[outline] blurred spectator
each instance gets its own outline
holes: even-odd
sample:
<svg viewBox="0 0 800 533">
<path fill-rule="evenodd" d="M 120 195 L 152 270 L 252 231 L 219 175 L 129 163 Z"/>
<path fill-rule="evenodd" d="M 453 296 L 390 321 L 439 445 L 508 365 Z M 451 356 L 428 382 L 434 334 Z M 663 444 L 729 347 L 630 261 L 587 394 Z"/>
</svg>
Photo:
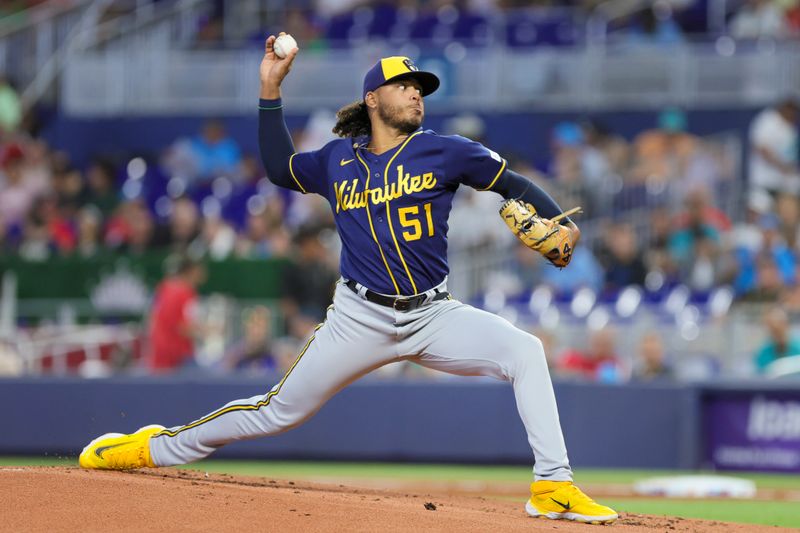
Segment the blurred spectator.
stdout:
<svg viewBox="0 0 800 533">
<path fill-rule="evenodd" d="M 167 225 L 158 227 L 155 234 L 153 246 L 159 248 L 168 247 L 174 251 L 179 252 L 186 251 L 190 243 L 196 239 L 200 233 L 201 218 L 197 205 L 188 197 L 180 197 L 173 201 L 171 211 Z"/>
<path fill-rule="evenodd" d="M 242 158 L 237 170 L 234 176 L 232 176 L 237 184 L 244 185 L 256 185 L 258 181 L 264 177 L 264 173 L 261 169 L 261 165 L 258 159 L 251 154 L 245 154 Z"/>
<path fill-rule="evenodd" d="M 758 372 L 762 372 L 770 363 L 784 357 L 800 355 L 800 337 L 791 333 L 789 319 L 785 311 L 780 307 L 770 307 L 764 312 L 763 321 L 768 337 L 755 353 L 754 363 Z"/>
<path fill-rule="evenodd" d="M 50 256 L 51 250 L 47 228 L 41 221 L 34 217 L 29 217 L 25 222 L 23 226 L 21 238 L 18 248 L 18 254 L 23 260 L 32 261 L 46 261 Z"/>
<path fill-rule="evenodd" d="M 591 333 L 588 348 L 582 352 L 575 348 L 569 349 L 559 358 L 558 365 L 559 374 L 565 376 L 572 376 L 599 382 L 618 383 L 626 380 L 626 375 L 624 368 L 616 352 L 616 333 L 610 326 Z"/>
<path fill-rule="evenodd" d="M 296 253 L 285 269 L 282 284 L 283 292 L 282 309 L 291 329 L 293 321 L 318 323 L 324 318 L 327 308 L 331 303 L 338 275 L 336 271 L 329 263 L 328 254 L 320 239 L 320 230 L 316 227 L 304 227 L 295 235 Z"/>
<path fill-rule="evenodd" d="M 129 204 L 130 208 L 126 212 L 129 231 L 127 241 L 126 253 L 140 254 L 151 249 L 153 242 L 155 231 L 155 223 L 151 214 L 147 207 L 142 202 L 134 201 Z"/>
<path fill-rule="evenodd" d="M 197 248 L 197 254 L 207 255 L 214 260 L 223 260 L 230 256 L 233 251 L 236 244 L 236 232 L 218 213 L 204 217 L 201 234 L 198 238 L 192 245 L 193 249 Z"/>
<path fill-rule="evenodd" d="M 624 223 L 610 225 L 602 235 L 602 244 L 597 247 L 597 256 L 605 271 L 605 281 L 604 288 L 608 291 L 616 291 L 631 285 L 643 286 L 647 272 L 643 257 L 638 246 L 635 233 L 631 225 Z"/>
<path fill-rule="evenodd" d="M 747 293 L 743 299 L 749 301 L 768 302 L 776 302 L 785 292 L 786 287 L 782 279 L 780 267 L 773 257 L 759 257 L 756 261 L 756 283 L 754 289 Z"/>
<path fill-rule="evenodd" d="M 25 155 L 20 145 L 13 143 L 5 146 L 0 153 L 0 167 L 2 171 L 0 183 L 0 217 L 7 226 L 21 222 L 32 206 L 37 191 L 26 183 L 23 170 Z"/>
<path fill-rule="evenodd" d="M 200 134 L 190 139 L 180 139 L 173 144 L 165 155 L 164 160 L 165 166 L 171 175 L 183 177 L 189 181 L 190 185 L 194 185 L 200 182 L 206 182 L 220 176 L 236 176 L 242 158 L 241 151 L 237 142 L 227 135 L 224 125 L 219 120 L 210 120 L 204 124 Z"/>
<path fill-rule="evenodd" d="M 682 279 L 695 290 L 706 291 L 719 281 L 727 267 L 720 244 L 721 238 L 721 231 L 730 229 L 731 223 L 723 213 L 711 205 L 708 191 L 704 189 L 694 189 L 685 199 L 686 210 L 678 217 L 675 231 L 670 235 L 669 248 L 671 259 L 677 267 Z"/>
<path fill-rule="evenodd" d="M 5 134 L 16 132 L 23 118 L 21 101 L 17 92 L 8 79 L 0 73 L 0 133 Z"/>
<path fill-rule="evenodd" d="M 727 264 L 718 241 L 706 235 L 701 236 L 697 235 L 695 239 L 690 261 L 685 265 L 684 278 L 685 283 L 692 289 L 699 292 L 707 292 L 720 284 L 726 271 Z"/>
<path fill-rule="evenodd" d="M 590 180 L 594 182 L 599 181 L 593 177 L 604 178 L 608 181 L 608 176 L 618 177 L 628 169 L 630 153 L 628 144 L 623 137 L 615 134 L 602 123 L 596 120 L 587 120 L 581 123 L 581 127 L 587 148 L 584 158 L 584 165 L 585 171 Z"/>
<path fill-rule="evenodd" d="M 602 209 L 610 205 L 617 188 L 615 184 L 616 179 L 610 168 L 610 164 L 604 152 L 588 144 L 584 131 L 576 122 L 561 122 L 554 127 L 551 138 L 552 156 L 548 171 L 556 183 L 545 186 L 551 189 L 556 186 L 555 196 L 559 197 L 559 191 L 573 195 L 572 201 L 578 205 L 582 205 L 587 216 L 597 216 Z"/>
<path fill-rule="evenodd" d="M 197 288 L 206 281 L 206 271 L 203 264 L 184 255 L 178 259 L 174 274 L 168 276 L 156 287 L 149 321 L 150 325 L 148 338 L 149 350 L 146 361 L 148 367 L 154 374 L 174 371 L 192 364 L 194 353 L 194 338 L 203 331 L 196 317 Z"/>
<path fill-rule="evenodd" d="M 672 15 L 672 9 L 669 3 L 664 1 L 657 1 L 652 5 L 648 6 L 635 16 L 631 25 L 626 32 L 627 41 L 631 44 L 640 45 L 671 45 L 683 42 L 682 30 Z"/>
<path fill-rule="evenodd" d="M 320 32 L 319 24 L 314 19 L 319 12 L 318 10 L 322 5 L 332 3 L 328 0 L 327 2 L 317 2 L 314 11 L 306 8 L 290 6 L 287 2 L 287 9 L 285 17 L 281 26 L 282 30 L 291 35 L 300 43 L 303 43 L 304 50 L 311 51 L 323 50 L 328 46 Z M 337 5 L 343 2 L 351 3 L 349 0 L 336 0 Z"/>
<path fill-rule="evenodd" d="M 650 331 L 643 336 L 640 342 L 636 360 L 634 364 L 634 379 L 638 381 L 658 381 L 674 379 L 674 373 L 672 368 L 667 362 L 663 340 L 660 334 L 656 331 Z"/>
<path fill-rule="evenodd" d="M 598 122 L 594 121 L 587 121 L 579 125 L 579 134 L 575 134 L 575 138 L 581 138 L 578 159 L 582 194 L 586 200 L 584 208 L 588 216 L 596 215 L 610 211 L 614 197 L 622 187 L 623 183 L 620 173 L 627 164 L 628 152 L 627 143 L 620 137 L 614 135 Z M 568 140 L 571 133 L 562 131 L 563 140 Z"/>
<path fill-rule="evenodd" d="M 797 196 L 785 193 L 778 195 L 775 202 L 775 212 L 778 218 L 779 228 L 782 238 L 786 243 L 787 247 L 793 250 L 800 250 L 798 236 L 800 229 L 800 203 Z"/>
<path fill-rule="evenodd" d="M 86 175 L 87 181 L 83 196 L 83 203 L 94 205 L 100 212 L 105 219 L 110 216 L 119 204 L 119 196 L 115 187 L 114 168 L 110 162 L 100 159 L 92 162 L 87 170 Z"/>
<path fill-rule="evenodd" d="M 778 302 L 785 308 L 788 313 L 791 313 L 792 317 L 796 317 L 800 316 L 800 283 L 795 283 L 794 285 L 783 289 L 778 296 Z M 800 261 L 798 261 L 798 265 L 795 270 L 795 280 L 800 280 Z"/>
<path fill-rule="evenodd" d="M 743 218 L 735 224 L 730 232 L 724 236 L 725 246 L 733 255 L 734 260 L 738 261 L 737 253 L 757 254 L 763 244 L 763 237 L 761 225 L 762 217 L 773 211 L 774 202 L 770 195 L 765 193 L 751 196 L 747 199 L 747 203 Z"/>
<path fill-rule="evenodd" d="M 787 6 L 786 17 L 786 21 L 789 31 L 794 35 L 800 34 L 800 2 L 795 2 L 791 5 Z"/>
<path fill-rule="evenodd" d="M 650 236 L 645 249 L 645 258 L 648 270 L 659 272 L 671 278 L 677 275 L 677 266 L 673 260 L 670 251 L 670 239 L 674 229 L 672 221 L 672 217 L 668 208 L 662 206 L 653 208 L 649 214 L 649 222 Z"/>
<path fill-rule="evenodd" d="M 59 209 L 61 214 L 68 219 L 73 219 L 82 203 L 84 194 L 83 187 L 83 178 L 81 172 L 72 166 L 63 171 L 56 173 L 53 177 L 53 189 L 56 194 Z"/>
<path fill-rule="evenodd" d="M 800 170 L 798 166 L 798 132 L 796 123 L 800 114 L 800 102 L 794 99 L 786 99 L 775 106 L 765 109 L 755 116 L 749 129 L 749 172 L 750 194 L 756 194 L 761 190 L 774 195 L 782 191 L 797 195 L 800 190 Z"/>
<path fill-rule="evenodd" d="M 9 229 L 1 217 L 0 219 L 0 257 L 10 254 L 14 253 L 15 249 L 15 244 L 12 237 L 9 233 Z"/>
<path fill-rule="evenodd" d="M 681 202 L 688 192 L 700 188 L 711 190 L 720 178 L 721 170 L 718 163 L 699 138 L 687 131 L 688 121 L 685 111 L 677 108 L 666 108 L 659 113 L 657 128 L 641 132 L 634 140 L 634 155 L 633 166 L 630 172 L 630 180 L 637 183 L 645 183 L 654 192 L 669 185 L 673 204 Z"/>
<path fill-rule="evenodd" d="M 590 249 L 580 243 L 575 249 L 568 269 L 560 269 L 552 267 L 543 259 L 533 254 L 542 266 L 541 283 L 551 287 L 559 294 L 570 294 L 582 287 L 587 287 L 598 293 L 602 288 L 604 275 L 603 270 Z"/>
<path fill-rule="evenodd" d="M 501 287 L 504 292 L 513 294 L 516 293 L 521 293 L 526 290 L 531 290 L 541 282 L 543 271 L 547 268 L 540 254 L 533 252 L 521 242 L 515 242 L 511 244 L 513 250 L 513 254 L 510 258 L 509 265 L 507 269 L 509 275 L 501 281 L 494 279 L 490 279 L 487 284 L 493 288 Z"/>
<path fill-rule="evenodd" d="M 272 319 L 271 311 L 266 306 L 255 306 L 243 312 L 242 320 L 243 326 L 243 335 L 241 340 L 232 346 L 226 351 L 222 364 L 225 369 L 230 370 L 234 369 L 255 372 L 261 372 L 279 370 L 277 357 L 274 352 L 271 323 Z"/>
<path fill-rule="evenodd" d="M 70 221 L 64 218 L 58 208 L 57 198 L 53 195 L 48 195 L 37 199 L 28 215 L 23 232 L 23 240 L 20 246 L 20 254 L 27 259 L 36 260 L 46 260 L 52 252 L 60 253 L 66 255 L 74 249 L 77 241 L 77 237 Z"/>
<path fill-rule="evenodd" d="M 717 232 L 721 233 L 726 232 L 732 229 L 732 223 L 729 217 L 721 210 L 714 205 L 710 190 L 702 186 L 698 186 L 689 190 L 683 200 L 685 210 L 676 217 L 675 224 L 680 227 L 688 227 L 700 224 L 706 224 L 714 228 Z"/>
<path fill-rule="evenodd" d="M 98 255 L 102 250 L 101 246 L 102 244 L 101 234 L 102 226 L 102 213 L 94 205 L 88 205 L 80 210 L 77 215 L 77 243 L 76 250 L 79 255 L 84 258 L 88 258 Z"/>
<path fill-rule="evenodd" d="M 761 216 L 759 220 L 760 238 L 757 242 L 740 245 L 734 251 L 737 267 L 737 275 L 734 282 L 734 287 L 739 295 L 748 294 L 751 299 L 757 300 L 774 298 L 783 287 L 794 285 L 796 281 L 795 272 L 798 264 L 795 254 L 787 245 L 780 232 L 779 220 L 775 214 L 770 213 Z"/>
<path fill-rule="evenodd" d="M 279 196 L 274 196 L 267 200 L 266 206 L 261 210 L 249 215 L 247 219 L 244 231 L 239 237 L 235 247 L 237 256 L 252 259 L 264 259 L 275 256 L 288 256 L 291 245 L 291 239 L 285 227 L 282 223 L 282 204 Z"/>
<path fill-rule="evenodd" d="M 140 200 L 133 200 L 120 204 L 107 224 L 105 239 L 106 245 L 124 253 L 138 255 L 150 250 L 153 246 L 155 230 L 155 224 L 152 216 L 146 205 Z"/>
<path fill-rule="evenodd" d="M 576 186 L 580 185 L 583 180 L 582 155 L 584 135 L 580 127 L 575 122 L 560 122 L 553 128 L 551 139 L 552 159 L 548 173 L 560 183 Z"/>
<path fill-rule="evenodd" d="M 35 197 L 44 194 L 50 190 L 52 179 L 52 172 L 49 149 L 45 141 L 33 139 L 35 140 L 29 140 L 25 143 L 24 152 L 25 156 L 22 170 L 23 182 L 32 191 Z"/>
<path fill-rule="evenodd" d="M 782 37 L 786 35 L 788 29 L 783 9 L 776 0 L 747 0 L 734 16 L 730 23 L 730 34 L 737 39 L 754 39 L 764 37 Z"/>
</svg>

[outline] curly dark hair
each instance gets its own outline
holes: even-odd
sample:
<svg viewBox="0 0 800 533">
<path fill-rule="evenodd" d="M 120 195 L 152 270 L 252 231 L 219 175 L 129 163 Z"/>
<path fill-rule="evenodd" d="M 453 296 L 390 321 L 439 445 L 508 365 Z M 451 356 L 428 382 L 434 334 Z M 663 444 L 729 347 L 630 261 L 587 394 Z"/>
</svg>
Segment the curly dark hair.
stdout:
<svg viewBox="0 0 800 533">
<path fill-rule="evenodd" d="M 349 138 L 370 135 L 371 131 L 371 124 L 366 105 L 363 101 L 357 101 L 341 108 L 337 113 L 337 122 L 331 131 L 340 137 Z"/>
</svg>

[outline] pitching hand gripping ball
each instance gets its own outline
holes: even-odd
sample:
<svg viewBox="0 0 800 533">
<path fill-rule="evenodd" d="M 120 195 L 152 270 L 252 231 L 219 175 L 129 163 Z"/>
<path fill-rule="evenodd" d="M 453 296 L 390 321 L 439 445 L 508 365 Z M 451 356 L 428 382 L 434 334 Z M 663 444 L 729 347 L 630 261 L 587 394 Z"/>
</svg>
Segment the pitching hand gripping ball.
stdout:
<svg viewBox="0 0 800 533">
<path fill-rule="evenodd" d="M 297 42 L 290 34 L 285 34 L 278 37 L 275 41 L 273 46 L 274 52 L 277 57 L 281 59 L 285 58 L 291 50 L 297 47 Z"/>
</svg>

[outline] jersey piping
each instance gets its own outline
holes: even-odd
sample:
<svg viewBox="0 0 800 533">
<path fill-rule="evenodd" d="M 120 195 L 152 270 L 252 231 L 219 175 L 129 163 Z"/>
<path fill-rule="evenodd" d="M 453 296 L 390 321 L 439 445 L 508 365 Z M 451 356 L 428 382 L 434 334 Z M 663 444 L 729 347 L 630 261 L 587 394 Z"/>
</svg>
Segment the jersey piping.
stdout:
<svg viewBox="0 0 800 533">
<path fill-rule="evenodd" d="M 393 226 L 390 209 L 390 203 L 387 199 L 386 203 L 387 218 L 391 234 L 401 262 L 404 268 L 412 287 L 413 294 L 417 294 L 417 288 L 408 266 L 404 259 L 402 252 L 394 231 Z M 388 174 L 391 164 L 413 137 L 423 132 L 422 131 L 418 131 L 407 138 L 394 155 L 390 159 L 385 167 L 384 178 L 385 187 L 388 187 Z"/>
<path fill-rule="evenodd" d="M 151 438 L 165 436 L 174 437 L 182 432 L 199 426 L 217 418 L 227 413 L 237 411 L 258 410 L 262 407 L 268 406 L 272 397 L 279 393 L 284 383 L 305 354 L 312 342 L 316 338 L 316 333 L 324 324 L 324 322 L 315 327 L 315 333 L 307 342 L 295 361 L 274 390 L 268 393 L 265 398 L 253 404 L 235 405 L 220 409 L 202 418 L 187 425 L 181 427 L 174 431 L 167 430 L 163 430 L 153 435 Z"/>
<path fill-rule="evenodd" d="M 491 189 L 499 178 L 505 169 L 507 163 L 505 159 L 503 159 L 501 166 L 498 172 L 488 186 L 482 189 L 479 190 L 483 191 L 486 191 Z"/>
<path fill-rule="evenodd" d="M 296 153 L 295 153 L 290 156 L 289 163 L 289 167 L 290 173 L 292 177 L 297 184 L 303 194 L 306 194 L 307 192 L 297 178 L 293 170 L 292 165 L 293 158 L 298 154 Z"/>
<path fill-rule="evenodd" d="M 355 153 L 360 163 L 364 166 L 367 173 L 367 177 L 365 185 L 366 197 L 366 204 L 365 208 L 372 235 L 375 242 L 378 247 L 380 254 L 389 275 L 396 290 L 396 294 L 400 294 L 399 287 L 394 276 L 383 251 L 380 243 L 377 238 L 370 212 L 371 196 L 369 192 L 369 184 L 371 176 L 371 172 L 368 165 L 362 158 L 358 152 Z"/>
</svg>

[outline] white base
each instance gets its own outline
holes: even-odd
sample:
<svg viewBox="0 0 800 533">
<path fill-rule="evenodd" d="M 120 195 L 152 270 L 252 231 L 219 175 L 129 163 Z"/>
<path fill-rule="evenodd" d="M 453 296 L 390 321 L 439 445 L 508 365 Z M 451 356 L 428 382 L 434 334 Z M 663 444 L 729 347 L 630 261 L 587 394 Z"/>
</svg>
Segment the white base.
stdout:
<svg viewBox="0 0 800 533">
<path fill-rule="evenodd" d="M 710 475 L 686 475 L 682 476 L 661 477 L 646 479 L 635 483 L 633 489 L 635 493 L 642 495 L 681 498 L 700 498 L 717 497 L 740 498 L 753 498 L 756 494 L 756 486 L 753 481 L 734 477 Z"/>
</svg>

